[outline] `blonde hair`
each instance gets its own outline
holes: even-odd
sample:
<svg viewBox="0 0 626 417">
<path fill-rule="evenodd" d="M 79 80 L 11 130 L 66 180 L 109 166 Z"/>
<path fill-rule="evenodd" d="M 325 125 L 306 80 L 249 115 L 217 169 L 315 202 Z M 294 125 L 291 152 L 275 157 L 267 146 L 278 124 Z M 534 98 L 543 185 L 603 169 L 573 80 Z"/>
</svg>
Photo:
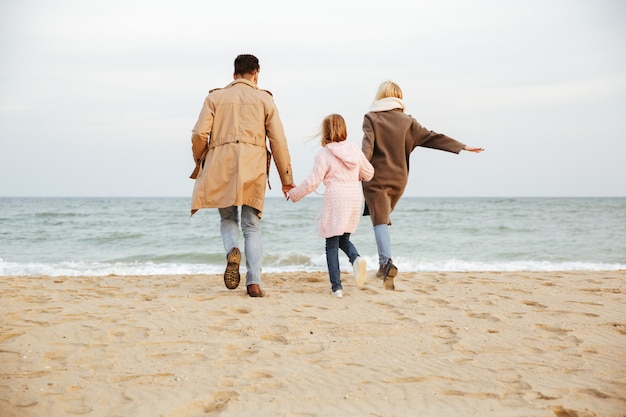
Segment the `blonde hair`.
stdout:
<svg viewBox="0 0 626 417">
<path fill-rule="evenodd" d="M 386 81 L 381 83 L 376 94 L 375 101 L 386 98 L 391 97 L 402 99 L 403 97 L 401 88 L 395 83 L 391 81 Z"/>
<path fill-rule="evenodd" d="M 322 122 L 320 131 L 321 141 L 321 146 L 323 147 L 332 142 L 340 142 L 346 140 L 347 136 L 347 129 L 346 124 L 344 119 L 341 115 L 337 114 L 332 114 L 325 117 Z"/>
</svg>

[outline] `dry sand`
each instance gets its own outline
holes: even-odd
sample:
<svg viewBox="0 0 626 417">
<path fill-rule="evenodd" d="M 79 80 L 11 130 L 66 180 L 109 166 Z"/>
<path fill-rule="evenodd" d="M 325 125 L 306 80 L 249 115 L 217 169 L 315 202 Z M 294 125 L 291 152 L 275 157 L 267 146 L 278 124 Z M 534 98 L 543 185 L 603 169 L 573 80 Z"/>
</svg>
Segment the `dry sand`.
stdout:
<svg viewBox="0 0 626 417">
<path fill-rule="evenodd" d="M 244 284 L 232 292 L 224 288 L 221 276 L 3 277 L 1 286 L 0 381 L 0 417 L 113 416 L 135 417 L 242 416 L 599 416 L 626 416 L 626 271 L 584 272 L 428 273 L 399 273 L 395 291 L 384 291 L 380 280 L 371 277 L 363 287 L 356 287 L 350 274 L 344 274 L 344 299 L 332 298 L 326 273 L 285 273 L 264 275 L 265 298 L 246 297 Z"/>
</svg>

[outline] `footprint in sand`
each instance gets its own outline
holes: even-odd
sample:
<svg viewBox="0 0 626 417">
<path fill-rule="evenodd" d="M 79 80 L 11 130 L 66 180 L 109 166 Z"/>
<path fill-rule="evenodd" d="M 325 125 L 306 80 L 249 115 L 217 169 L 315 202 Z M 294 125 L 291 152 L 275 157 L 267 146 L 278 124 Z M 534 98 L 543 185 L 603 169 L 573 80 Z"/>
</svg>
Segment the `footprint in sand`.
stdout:
<svg viewBox="0 0 626 417">
<path fill-rule="evenodd" d="M 367 286 L 364 286 L 359 289 L 361 291 L 360 292 L 371 295 L 377 295 L 382 294 L 382 291 L 377 288 L 375 288 Z"/>
<path fill-rule="evenodd" d="M 261 336 L 261 340 L 265 340 L 279 343 L 284 344 L 288 344 L 288 340 L 284 335 L 288 333 L 289 329 L 283 325 L 275 325 L 271 326 L 268 333 Z"/>
<path fill-rule="evenodd" d="M 260 371 L 247 372 L 245 376 L 250 381 L 250 385 L 246 386 L 245 391 L 259 394 L 276 392 L 278 390 L 284 390 L 285 386 L 282 382 L 274 377 L 271 373 Z"/>
<path fill-rule="evenodd" d="M 236 308 L 231 308 L 230 311 L 236 314 L 248 314 L 252 311 L 250 308 L 244 307 L 240 307 Z"/>
<path fill-rule="evenodd" d="M 591 414 L 585 411 L 576 411 L 571 409 L 567 409 L 563 407 L 559 406 L 551 408 L 553 413 L 554 413 L 555 417 L 590 417 L 595 416 L 595 414 Z"/>
<path fill-rule="evenodd" d="M 545 331 L 560 334 L 566 334 L 570 331 L 561 328 L 559 327 L 543 324 L 535 324 L 535 327 Z"/>
<path fill-rule="evenodd" d="M 273 375 L 269 373 L 260 371 L 250 371 L 252 372 L 247 372 L 246 377 L 246 378 L 253 379 L 268 379 L 273 378 Z"/>
<path fill-rule="evenodd" d="M 323 346 L 322 346 L 318 344 L 304 344 L 295 349 L 292 350 L 292 353 L 308 355 L 322 352 L 324 350 Z"/>
<path fill-rule="evenodd" d="M 450 340 L 458 339 L 457 336 L 457 332 L 453 330 L 450 326 L 444 325 L 434 325 L 430 333 L 433 337 L 441 339 Z"/>
<path fill-rule="evenodd" d="M 186 417 L 192 415 L 216 415 L 227 407 L 230 402 L 238 399 L 239 395 L 236 391 L 221 391 L 213 393 L 205 399 L 197 400 L 189 403 L 167 415 L 169 417 Z"/>
<path fill-rule="evenodd" d="M 134 327 L 130 329 L 127 329 L 123 327 L 119 327 L 114 329 L 107 332 L 103 339 L 104 343 L 108 343 L 122 341 L 127 341 L 142 340 L 146 339 L 149 335 L 149 329 L 141 327 Z"/>
<path fill-rule="evenodd" d="M 626 334 L 626 324 L 622 323 L 607 323 L 611 326 L 618 332 L 622 334 Z"/>
<path fill-rule="evenodd" d="M 502 321 L 498 318 L 493 316 L 489 313 L 475 313 L 469 312 L 471 313 L 466 313 L 467 316 L 473 318 L 480 319 L 484 319 L 496 322 Z"/>
<path fill-rule="evenodd" d="M 499 382 L 505 385 L 509 388 L 511 392 L 527 391 L 532 388 L 528 383 L 524 382 L 522 376 L 515 372 L 511 371 L 501 371 L 494 379 Z"/>
<path fill-rule="evenodd" d="M 610 398 L 610 395 L 607 394 L 596 389 L 590 388 L 586 388 L 588 389 L 584 389 L 578 390 L 578 391 L 583 394 L 594 397 L 604 399 Z"/>
<path fill-rule="evenodd" d="M 451 396 L 458 396 L 474 398 L 481 399 L 500 399 L 499 395 L 494 393 L 480 392 L 467 392 L 455 390 L 447 390 L 440 392 L 444 395 Z"/>
<path fill-rule="evenodd" d="M 544 305 L 534 301 L 524 300 L 522 303 L 529 306 L 536 307 L 543 309 L 547 308 L 548 307 Z"/>
<path fill-rule="evenodd" d="M 431 301 L 442 306 L 447 308 L 448 310 L 457 311 L 455 310 L 460 310 L 460 308 L 453 305 L 447 300 L 442 299 L 438 298 L 431 298 L 430 301 Z"/>
<path fill-rule="evenodd" d="M 170 363 L 176 365 L 192 364 L 201 363 L 205 363 L 210 360 L 206 355 L 198 353 L 192 353 L 174 352 L 172 353 L 163 353 L 148 355 L 148 357 L 153 359 L 156 361 L 161 361 L 166 360 Z M 183 346 L 187 345 L 186 341 Z"/>
</svg>

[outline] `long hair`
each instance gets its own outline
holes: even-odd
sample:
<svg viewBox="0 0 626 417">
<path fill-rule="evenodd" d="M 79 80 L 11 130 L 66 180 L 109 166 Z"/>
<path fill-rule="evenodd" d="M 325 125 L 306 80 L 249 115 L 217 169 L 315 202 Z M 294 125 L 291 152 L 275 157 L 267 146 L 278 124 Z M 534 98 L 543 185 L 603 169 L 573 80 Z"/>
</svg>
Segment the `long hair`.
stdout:
<svg viewBox="0 0 626 417">
<path fill-rule="evenodd" d="M 338 142 L 346 140 L 347 136 L 347 129 L 346 124 L 344 119 L 341 115 L 337 114 L 331 114 L 323 119 L 321 126 L 320 134 L 321 138 L 321 145 L 322 147 L 332 142 Z"/>
</svg>

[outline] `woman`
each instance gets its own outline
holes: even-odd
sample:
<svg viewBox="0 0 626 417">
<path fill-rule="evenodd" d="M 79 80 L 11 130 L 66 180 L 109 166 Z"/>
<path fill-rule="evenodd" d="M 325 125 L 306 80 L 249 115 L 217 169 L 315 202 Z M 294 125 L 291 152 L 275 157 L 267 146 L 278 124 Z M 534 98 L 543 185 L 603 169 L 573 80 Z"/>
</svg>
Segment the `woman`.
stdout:
<svg viewBox="0 0 626 417">
<path fill-rule="evenodd" d="M 375 173 L 371 181 L 362 183 L 365 202 L 364 215 L 370 215 L 375 235 L 379 258 L 379 269 L 376 276 L 383 279 L 385 289 L 393 290 L 395 277 L 398 271 L 392 261 L 390 236 L 388 228 L 391 224 L 390 215 L 404 192 L 408 179 L 410 154 L 418 146 L 458 153 L 462 150 L 479 153 L 484 148 L 470 147 L 445 135 L 428 130 L 421 125 L 412 117 L 404 113 L 405 109 L 401 88 L 390 80 L 380 84 L 375 100 L 364 117 L 362 151 L 374 167 Z"/>
</svg>

